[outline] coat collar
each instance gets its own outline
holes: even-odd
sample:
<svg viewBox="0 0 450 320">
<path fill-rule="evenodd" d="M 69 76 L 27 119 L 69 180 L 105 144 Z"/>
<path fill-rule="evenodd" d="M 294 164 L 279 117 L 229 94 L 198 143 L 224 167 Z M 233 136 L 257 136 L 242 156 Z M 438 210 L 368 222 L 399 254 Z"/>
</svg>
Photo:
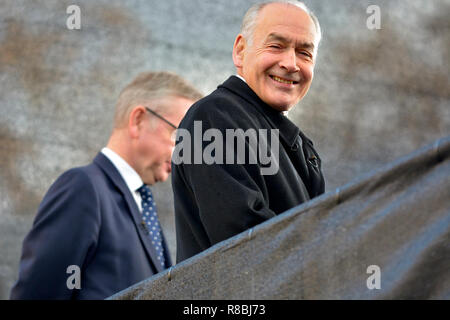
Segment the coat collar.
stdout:
<svg viewBox="0 0 450 320">
<path fill-rule="evenodd" d="M 279 129 L 280 137 L 291 148 L 297 140 L 301 130 L 281 112 L 274 109 L 260 99 L 254 91 L 249 87 L 247 83 L 235 76 L 232 76 L 217 88 L 224 88 L 229 90 L 246 100 L 271 123 L 273 127 Z"/>
</svg>

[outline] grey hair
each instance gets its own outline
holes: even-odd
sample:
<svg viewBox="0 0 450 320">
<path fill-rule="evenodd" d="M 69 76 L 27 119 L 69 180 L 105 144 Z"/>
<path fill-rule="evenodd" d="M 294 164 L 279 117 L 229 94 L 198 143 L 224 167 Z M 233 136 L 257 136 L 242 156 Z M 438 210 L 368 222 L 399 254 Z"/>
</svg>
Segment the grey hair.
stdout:
<svg viewBox="0 0 450 320">
<path fill-rule="evenodd" d="M 243 19 L 240 33 L 241 33 L 246 40 L 249 45 L 252 45 L 254 31 L 258 16 L 261 10 L 268 5 L 276 3 L 287 4 L 293 5 L 305 11 L 309 15 L 313 22 L 315 26 L 316 31 L 316 35 L 317 47 L 322 37 L 322 33 L 321 29 L 320 24 L 317 18 L 314 14 L 303 2 L 295 0 L 276 0 L 272 1 L 261 3 L 256 4 L 249 8 Z"/>
<path fill-rule="evenodd" d="M 145 72 L 140 74 L 129 84 L 121 91 L 116 106 L 114 121 L 115 128 L 124 127 L 133 108 L 139 105 L 145 106 L 158 99 L 166 97 L 183 97 L 195 101 L 202 98 L 202 94 L 193 86 L 177 74 L 163 71 L 164 72 Z M 161 110 L 162 114 L 167 114 L 170 110 Z M 152 106 L 153 111 L 157 111 L 157 106 Z"/>
</svg>

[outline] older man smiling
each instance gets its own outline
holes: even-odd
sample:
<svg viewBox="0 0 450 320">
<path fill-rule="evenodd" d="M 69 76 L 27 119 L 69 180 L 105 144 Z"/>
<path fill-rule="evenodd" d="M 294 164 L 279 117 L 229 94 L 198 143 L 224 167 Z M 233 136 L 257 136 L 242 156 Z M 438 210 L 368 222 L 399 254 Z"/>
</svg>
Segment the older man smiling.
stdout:
<svg viewBox="0 0 450 320">
<path fill-rule="evenodd" d="M 230 129 L 241 129 L 245 132 L 250 129 L 276 131 L 279 138 L 278 171 L 270 175 L 262 175 L 263 163 L 231 161 L 224 163 L 173 163 L 172 187 L 174 192 L 177 235 L 177 261 L 182 261 L 219 242 L 250 228 L 324 192 L 325 184 L 321 169 L 321 161 L 311 142 L 283 113 L 294 107 L 307 93 L 312 82 L 318 47 L 321 37 L 320 25 L 316 17 L 302 2 L 289 0 L 257 4 L 250 8 L 244 18 L 241 31 L 235 40 L 233 50 L 233 60 L 237 70 L 237 76 L 232 76 L 210 95 L 197 102 L 187 113 L 180 126 L 195 137 L 194 124 L 201 120 L 203 130 L 216 129 L 223 133 Z M 231 148 L 227 143 L 226 158 L 242 159 L 242 155 L 233 143 Z M 258 150 L 252 150 L 250 142 L 246 142 L 246 152 L 258 154 Z M 202 150 L 191 148 L 192 153 L 203 151 L 209 145 L 204 141 Z M 275 141 L 268 141 L 272 146 Z"/>
</svg>

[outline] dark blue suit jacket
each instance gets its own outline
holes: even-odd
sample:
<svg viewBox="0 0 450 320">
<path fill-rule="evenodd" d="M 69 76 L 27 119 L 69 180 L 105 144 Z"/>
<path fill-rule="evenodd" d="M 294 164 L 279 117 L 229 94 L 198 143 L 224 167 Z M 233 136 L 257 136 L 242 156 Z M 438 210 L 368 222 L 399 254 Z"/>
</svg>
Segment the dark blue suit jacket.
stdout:
<svg viewBox="0 0 450 320">
<path fill-rule="evenodd" d="M 163 270 L 157 262 L 157 255 L 154 249 L 136 203 L 125 182 L 116 168 L 103 154 L 99 153 L 90 165 L 69 170 L 59 177 L 46 194 L 40 206 L 31 230 L 24 240 L 18 280 L 11 291 L 11 299 L 104 299 Z M 71 265 L 79 266 L 81 273 L 81 289 L 68 289 L 67 280 L 74 273 L 67 273 L 67 268 Z M 167 266 L 171 264 L 168 248 L 165 247 Z"/>
</svg>

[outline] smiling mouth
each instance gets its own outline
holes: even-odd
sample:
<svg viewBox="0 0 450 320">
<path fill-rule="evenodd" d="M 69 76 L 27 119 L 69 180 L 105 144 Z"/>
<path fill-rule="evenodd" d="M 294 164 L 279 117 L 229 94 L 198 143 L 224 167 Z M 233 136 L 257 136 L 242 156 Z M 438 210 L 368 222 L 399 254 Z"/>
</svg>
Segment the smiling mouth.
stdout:
<svg viewBox="0 0 450 320">
<path fill-rule="evenodd" d="M 289 84 L 291 85 L 300 83 L 297 81 L 289 80 L 281 78 L 276 76 L 270 75 L 270 78 L 277 82 L 285 84 Z"/>
</svg>

